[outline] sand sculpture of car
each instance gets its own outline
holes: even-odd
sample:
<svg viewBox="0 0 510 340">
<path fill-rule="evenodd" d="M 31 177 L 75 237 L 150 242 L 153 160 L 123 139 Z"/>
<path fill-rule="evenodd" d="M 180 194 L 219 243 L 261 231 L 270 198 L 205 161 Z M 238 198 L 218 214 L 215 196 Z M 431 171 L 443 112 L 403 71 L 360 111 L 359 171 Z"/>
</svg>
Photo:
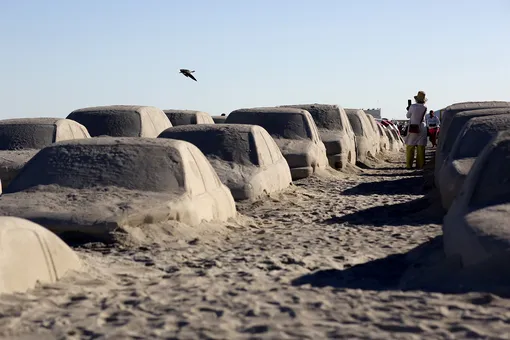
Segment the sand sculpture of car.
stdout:
<svg viewBox="0 0 510 340">
<path fill-rule="evenodd" d="M 469 111 L 481 110 L 503 108 L 510 108 L 510 102 L 500 101 L 481 101 L 477 102 L 463 102 L 452 104 L 445 108 L 440 110 L 441 129 L 441 133 L 445 135 L 448 131 L 451 122 L 454 116 L 460 112 Z M 441 140 L 438 141 L 438 146 L 440 146 Z"/>
<path fill-rule="evenodd" d="M 510 108 L 510 102 L 498 101 L 482 101 L 478 102 L 461 102 L 450 105 L 443 109 L 439 110 L 440 114 L 440 120 L 441 122 L 439 138 L 437 144 L 437 150 L 441 150 L 448 134 L 448 131 L 453 119 L 458 113 L 463 112 L 492 109 L 505 108 Z M 438 162 L 440 167 L 446 156 L 439 152 L 436 152 L 435 166 L 437 171 Z M 459 128 L 452 138 L 456 138 L 456 136 L 460 130 Z M 454 145 L 452 141 L 450 145 Z"/>
<path fill-rule="evenodd" d="M 510 258 L 510 226 L 509 222 L 510 208 L 510 131 L 501 132 L 488 143 L 475 161 L 471 170 L 465 180 L 461 190 L 444 219 L 443 230 L 443 243 L 445 254 L 450 257 L 459 256 L 464 267 L 475 266 L 489 268 L 497 275 L 503 275 L 507 272 L 508 262 Z"/>
<path fill-rule="evenodd" d="M 188 125 L 193 124 L 214 124 L 214 120 L 208 113 L 200 111 L 190 110 L 178 110 L 168 109 L 163 111 L 171 122 L 172 126 Z"/>
<path fill-rule="evenodd" d="M 377 124 L 381 127 L 382 132 L 384 135 L 384 137 L 381 137 L 382 140 L 387 141 L 387 150 L 391 152 L 395 152 L 400 150 L 403 145 L 403 140 L 398 131 L 398 133 L 393 130 L 396 126 L 388 121 L 380 119 L 376 119 Z"/>
<path fill-rule="evenodd" d="M 155 138 L 163 131 L 172 125 L 165 113 L 161 109 L 151 106 L 115 105 L 110 106 L 103 106 L 83 108 L 73 111 L 66 118 L 76 121 L 85 126 L 92 137 L 104 136 L 119 137 L 151 137 Z"/>
<path fill-rule="evenodd" d="M 388 127 L 384 126 L 384 131 L 389 141 L 389 150 L 393 152 L 400 150 L 401 146 L 401 144 L 399 140 L 395 138 L 395 136 L 392 132 Z"/>
<path fill-rule="evenodd" d="M 439 187 L 442 204 L 445 209 L 449 209 L 453 201 L 462 187 L 464 180 L 467 176 L 477 157 L 483 149 L 498 132 L 510 130 L 510 114 L 505 114 L 501 115 L 493 115 L 476 117 L 469 120 L 464 126 L 454 144 L 439 173 Z"/>
<path fill-rule="evenodd" d="M 227 117 L 225 114 L 221 114 L 220 116 L 212 116 L 212 118 L 215 124 L 224 124 Z"/>
<path fill-rule="evenodd" d="M 440 176 L 439 173 L 444 161 L 448 155 L 464 125 L 472 118 L 490 115 L 497 115 L 510 113 L 510 106 L 509 108 L 481 109 L 461 112 L 457 112 L 454 116 L 452 116 L 449 123 L 448 130 L 446 130 L 442 125 L 440 134 L 441 136 L 436 149 L 434 175 L 435 184 L 438 189 L 441 185 L 439 180 Z"/>
<path fill-rule="evenodd" d="M 0 215 L 21 217 L 42 225 L 63 238 L 99 240 L 105 242 L 114 242 L 118 234 L 133 228 L 142 228 L 147 223 L 157 223 L 173 220 L 194 226 L 204 221 L 218 220 L 223 221 L 236 215 L 235 203 L 229 189 L 223 185 L 205 156 L 193 144 L 183 141 L 157 138 L 109 137 L 96 137 L 87 139 L 59 142 L 44 148 L 30 160 L 0 197 Z"/>
<path fill-rule="evenodd" d="M 398 145 L 400 151 L 401 148 L 402 149 L 405 143 L 405 142 L 398 129 L 395 125 L 391 124 L 386 127 L 390 130 L 391 133 L 394 137 Z"/>
<path fill-rule="evenodd" d="M 296 108 L 276 107 L 265 107 L 259 108 L 238 109 L 229 114 L 225 122 L 227 124 L 243 124 L 258 125 L 264 128 L 273 138 L 279 147 L 291 170 L 292 179 L 295 180 L 307 177 L 321 169 L 326 169 L 329 165 L 325 145 L 320 139 L 319 133 L 313 119 L 308 111 Z"/>
<path fill-rule="evenodd" d="M 366 117 L 367 115 L 368 120 L 373 132 L 373 142 L 375 145 L 376 152 L 380 152 L 380 137 L 377 128 L 377 123 L 374 117 L 371 115 L 365 112 Z"/>
<path fill-rule="evenodd" d="M 329 164 L 333 168 L 340 169 L 344 168 L 347 164 L 356 164 L 356 147 L 354 133 L 344 109 L 337 105 L 319 104 L 314 104 L 286 105 L 281 107 L 288 107 L 302 109 L 308 111 L 311 115 L 319 132 L 320 137 L 326 148 Z"/>
<path fill-rule="evenodd" d="M 363 163 L 367 162 L 367 156 L 375 157 L 377 151 L 375 147 L 374 141 L 373 131 L 371 127 L 370 123 L 363 110 L 355 109 L 345 109 L 348 118 L 351 126 L 355 135 L 356 153 L 356 157 L 358 162 Z"/>
<path fill-rule="evenodd" d="M 20 119 L 12 119 L 0 120 L 0 177 L 3 188 L 7 187 L 11 181 L 26 163 L 31 158 L 41 149 L 55 142 L 72 139 L 90 138 L 88 131 L 84 126 L 72 120 L 60 118 L 22 118 Z"/>
<path fill-rule="evenodd" d="M 388 137 L 386 134 L 385 129 L 383 125 L 379 123 L 377 123 L 377 128 L 379 133 L 380 141 L 380 149 L 383 153 L 384 152 L 390 151 L 390 142 Z"/>
<path fill-rule="evenodd" d="M 389 120 L 385 118 L 379 119 L 378 117 L 377 119 L 373 118 L 377 121 L 376 122 L 380 123 L 384 126 L 391 129 L 391 130 L 396 132 L 398 136 L 402 136 L 398 127 L 394 122 Z"/>
<path fill-rule="evenodd" d="M 82 270 L 82 264 L 76 253 L 56 235 L 43 227 L 25 219 L 0 215 L 0 293 L 7 293 L 24 292 L 35 287 L 36 283 L 54 283 L 70 272 Z"/>
<path fill-rule="evenodd" d="M 262 195 L 276 192 L 287 188 L 292 182 L 290 169 L 278 146 L 268 132 L 261 127 L 256 125 L 230 124 L 213 124 L 203 125 L 189 125 L 170 128 L 161 133 L 159 137 L 182 140 L 192 143 L 201 150 L 215 170 L 223 184 L 229 188 L 235 200 L 257 199 Z"/>
</svg>

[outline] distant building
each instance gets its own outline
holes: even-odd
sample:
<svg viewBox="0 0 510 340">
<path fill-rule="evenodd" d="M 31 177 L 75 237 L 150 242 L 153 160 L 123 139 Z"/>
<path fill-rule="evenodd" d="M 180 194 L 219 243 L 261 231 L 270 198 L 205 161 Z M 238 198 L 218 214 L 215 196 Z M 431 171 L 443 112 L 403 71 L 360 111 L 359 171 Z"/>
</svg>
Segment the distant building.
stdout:
<svg viewBox="0 0 510 340">
<path fill-rule="evenodd" d="M 375 108 L 371 109 L 363 109 L 366 113 L 371 115 L 375 118 L 377 119 L 381 119 L 381 108 Z"/>
</svg>

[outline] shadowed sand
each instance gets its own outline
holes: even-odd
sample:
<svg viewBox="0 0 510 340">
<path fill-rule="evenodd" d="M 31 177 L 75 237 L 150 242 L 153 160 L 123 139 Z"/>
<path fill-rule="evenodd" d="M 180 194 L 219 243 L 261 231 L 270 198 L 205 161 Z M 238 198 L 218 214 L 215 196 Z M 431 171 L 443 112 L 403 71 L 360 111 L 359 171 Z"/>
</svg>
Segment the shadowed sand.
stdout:
<svg viewBox="0 0 510 340">
<path fill-rule="evenodd" d="M 441 239 L 441 214 L 431 202 L 431 196 L 424 197 L 430 181 L 421 182 L 416 172 L 404 170 L 402 155 L 377 164 L 378 169 L 354 169 L 347 174 L 329 172 L 321 177 L 314 176 L 298 181 L 289 190 L 255 202 L 238 204 L 240 220 L 220 225 L 209 224 L 207 234 L 184 226 L 164 243 L 133 247 L 91 244 L 76 249 L 88 268 L 85 274 L 67 278 L 55 284 L 40 286 L 25 295 L 3 296 L 0 300 L 0 336 L 21 340 L 25 334 L 39 339 L 62 338 L 75 339 L 132 338 L 173 339 L 264 339 L 375 338 L 379 339 L 502 338 L 510 331 L 509 301 L 489 292 L 462 292 L 458 285 L 440 286 L 450 269 L 455 270 L 456 264 L 443 261 Z M 417 186 L 407 192 L 400 187 Z"/>
</svg>

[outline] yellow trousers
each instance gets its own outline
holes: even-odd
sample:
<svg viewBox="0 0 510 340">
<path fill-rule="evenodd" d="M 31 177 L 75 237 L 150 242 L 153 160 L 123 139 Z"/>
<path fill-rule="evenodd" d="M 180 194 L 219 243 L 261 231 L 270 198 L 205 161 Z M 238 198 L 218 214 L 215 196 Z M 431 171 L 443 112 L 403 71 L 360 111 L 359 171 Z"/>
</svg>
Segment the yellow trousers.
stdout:
<svg viewBox="0 0 510 340">
<path fill-rule="evenodd" d="M 417 151 L 416 154 L 416 161 L 417 169 L 421 169 L 424 167 L 425 163 L 425 146 L 421 146 L 421 145 L 418 146 L 406 145 L 406 167 L 407 169 L 411 169 L 413 165 L 415 156 L 415 151 Z"/>
</svg>

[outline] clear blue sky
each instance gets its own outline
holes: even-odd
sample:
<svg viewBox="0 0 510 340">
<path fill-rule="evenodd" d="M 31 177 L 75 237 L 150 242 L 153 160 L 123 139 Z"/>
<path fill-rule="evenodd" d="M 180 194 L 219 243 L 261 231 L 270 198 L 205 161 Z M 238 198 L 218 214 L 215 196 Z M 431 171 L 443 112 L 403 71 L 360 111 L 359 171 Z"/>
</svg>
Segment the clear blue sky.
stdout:
<svg viewBox="0 0 510 340">
<path fill-rule="evenodd" d="M 347 108 L 365 108 L 380 107 L 387 118 L 403 118 L 407 100 L 421 89 L 427 91 L 429 109 L 439 109 L 454 102 L 472 100 L 510 100 L 510 0 L 459 1 L 307 0 L 136 0 L 31 0 L 0 0 L 0 118 L 47 116 L 64 117 L 74 109 L 95 105 L 128 104 L 153 105 L 164 109 L 171 108 L 203 110 L 212 114 L 228 113 L 237 108 L 302 103 L 335 103 Z M 196 69 L 197 83 L 179 74 L 179 68 Z"/>
</svg>

